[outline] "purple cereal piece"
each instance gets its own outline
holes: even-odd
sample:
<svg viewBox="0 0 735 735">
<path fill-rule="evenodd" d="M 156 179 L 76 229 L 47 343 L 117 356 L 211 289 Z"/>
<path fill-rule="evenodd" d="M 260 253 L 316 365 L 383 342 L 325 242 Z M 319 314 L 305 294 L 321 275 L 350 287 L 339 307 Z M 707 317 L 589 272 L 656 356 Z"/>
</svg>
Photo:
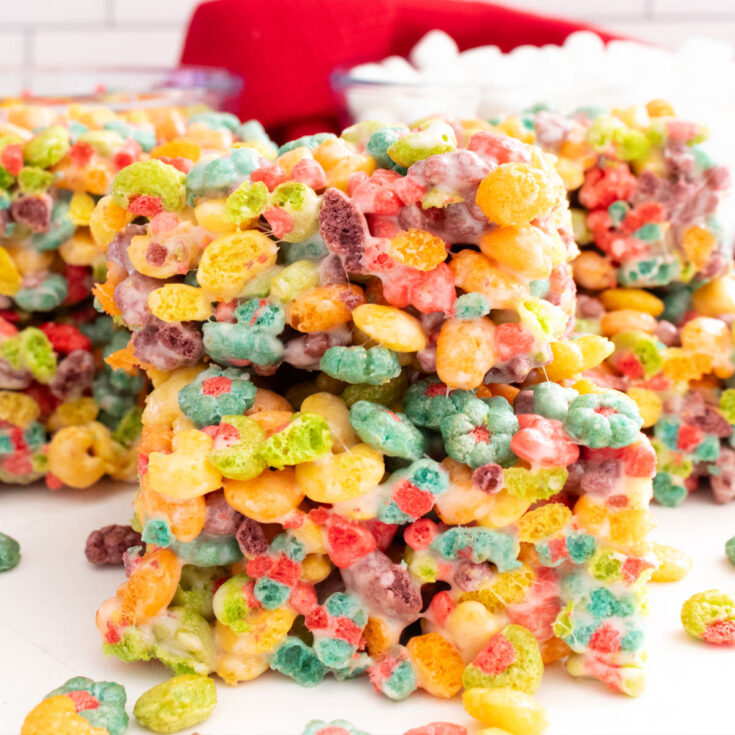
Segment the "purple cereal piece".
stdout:
<svg viewBox="0 0 735 735">
<path fill-rule="evenodd" d="M 30 385 L 32 381 L 32 376 L 30 372 L 26 370 L 14 370 L 10 364 L 6 360 L 0 359 L 0 390 L 22 390 Z"/>
<path fill-rule="evenodd" d="M 416 357 L 422 371 L 426 373 L 432 373 L 436 372 L 437 358 L 437 350 L 436 346 L 430 346 L 416 353 Z"/>
<path fill-rule="evenodd" d="M 495 463 L 489 463 L 476 468 L 472 474 L 472 482 L 473 486 L 481 490 L 490 494 L 499 492 L 503 485 L 503 474 L 502 467 Z"/>
<path fill-rule="evenodd" d="M 424 229 L 426 220 L 425 216 L 421 208 L 416 204 L 411 204 L 402 207 L 397 216 L 397 223 L 401 229 L 405 230 L 412 229 Z"/>
<path fill-rule="evenodd" d="M 11 205 L 10 209 L 13 219 L 17 222 L 25 225 L 34 233 L 42 233 L 48 231 L 51 221 L 51 215 L 53 204 L 51 197 L 46 194 L 38 196 L 19 196 Z"/>
<path fill-rule="evenodd" d="M 122 565 L 128 549 L 141 544 L 141 535 L 129 526 L 112 524 L 90 532 L 85 545 L 85 556 L 90 563 L 97 565 Z"/>
<path fill-rule="evenodd" d="M 131 243 L 133 237 L 145 235 L 148 228 L 144 225 L 129 224 L 122 230 L 117 233 L 107 248 L 107 260 L 111 261 L 130 274 L 135 272 L 128 255 L 127 250 Z"/>
<path fill-rule="evenodd" d="M 150 324 L 134 334 L 133 339 L 133 346 L 136 357 L 143 361 L 151 364 L 158 369 L 169 371 L 184 365 L 191 365 L 196 364 L 203 354 L 202 336 L 197 326 L 186 323 L 166 323 L 154 318 Z"/>
<path fill-rule="evenodd" d="M 331 253 L 324 258 L 319 265 L 319 270 L 320 284 L 323 286 L 337 284 L 344 284 L 348 282 L 348 278 L 341 260 L 337 254 Z"/>
<path fill-rule="evenodd" d="M 242 515 L 228 504 L 224 495 L 224 491 L 220 490 L 208 493 L 205 497 L 206 509 L 206 519 L 202 531 L 214 536 L 230 536 L 235 535 L 243 519 Z"/>
<path fill-rule="evenodd" d="M 483 582 L 493 576 L 493 571 L 488 563 L 474 563 L 467 560 L 463 560 L 458 563 L 454 571 L 454 581 L 462 592 L 469 592 L 479 589 Z"/>
<path fill-rule="evenodd" d="M 325 191 L 322 198 L 322 205 L 319 217 L 319 226 L 321 236 L 328 248 L 342 257 L 344 266 L 347 271 L 353 273 L 360 273 L 365 271 L 364 254 L 370 235 L 365 216 L 346 194 L 338 189 L 330 188 Z"/>
<path fill-rule="evenodd" d="M 268 548 L 268 543 L 261 525 L 253 519 L 243 517 L 235 534 L 236 539 L 241 551 L 245 557 L 252 557 L 257 556 L 266 552 Z"/>
<path fill-rule="evenodd" d="M 68 354 L 59 364 L 53 379 L 49 385 L 50 389 L 54 396 L 62 400 L 78 396 L 88 389 L 92 387 L 95 376 L 95 365 L 94 356 L 85 349 L 77 349 Z"/>
<path fill-rule="evenodd" d="M 550 111 L 543 110 L 536 113 L 534 117 L 534 127 L 537 143 L 545 150 L 557 152 L 562 143 L 564 143 L 569 133 L 573 127 L 573 122 L 564 116 Z"/>
<path fill-rule="evenodd" d="M 661 320 L 657 322 L 655 335 L 665 346 L 669 347 L 678 344 L 679 338 L 679 331 L 674 324 L 666 320 Z"/>
<path fill-rule="evenodd" d="M 607 495 L 612 491 L 620 475 L 620 462 L 616 459 L 611 459 L 598 462 L 588 462 L 582 475 L 580 481 L 580 487 L 583 492 L 595 495 Z"/>
<path fill-rule="evenodd" d="M 413 580 L 408 569 L 393 563 L 382 551 L 374 551 L 360 558 L 351 566 L 343 570 L 343 576 L 347 589 L 363 599 L 368 606 L 388 616 L 411 620 L 415 619 L 421 612 L 422 601 L 419 587 Z"/>
<path fill-rule="evenodd" d="M 147 326 L 151 321 L 153 316 L 148 305 L 148 297 L 151 292 L 164 285 L 163 281 L 134 272 L 115 287 L 113 296 L 115 304 L 120 310 L 123 320 L 128 327 L 137 328 Z"/>
</svg>

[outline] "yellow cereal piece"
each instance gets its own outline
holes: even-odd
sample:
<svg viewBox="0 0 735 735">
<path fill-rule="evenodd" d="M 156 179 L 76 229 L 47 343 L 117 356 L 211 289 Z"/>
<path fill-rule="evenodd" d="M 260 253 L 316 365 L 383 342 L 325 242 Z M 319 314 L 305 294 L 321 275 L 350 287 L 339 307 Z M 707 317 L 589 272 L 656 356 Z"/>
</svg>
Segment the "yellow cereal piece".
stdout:
<svg viewBox="0 0 735 735">
<path fill-rule="evenodd" d="M 588 495 L 584 495 L 579 498 L 574 507 L 574 516 L 577 522 L 585 529 L 594 535 L 600 530 L 607 519 L 607 510 L 603 502 L 600 500 Z"/>
<path fill-rule="evenodd" d="M 648 389 L 636 387 L 632 387 L 627 390 L 627 394 L 636 404 L 643 419 L 643 428 L 648 428 L 655 425 L 661 414 L 663 402 L 660 396 L 655 392 Z"/>
<path fill-rule="evenodd" d="M 685 382 L 701 379 L 706 373 L 710 372 L 713 366 L 714 355 L 691 351 L 683 348 L 670 347 L 663 351 L 663 365 L 662 369 L 665 376 L 671 380 Z"/>
<path fill-rule="evenodd" d="M 222 484 L 222 474 L 209 463 L 207 457 L 212 449 L 213 441 L 209 435 L 194 429 L 186 429 L 175 434 L 172 443 L 173 451 L 169 454 L 154 452 L 149 455 L 149 462 L 147 471 L 148 479 L 151 489 L 167 497 L 186 499 L 198 497 L 218 489 Z"/>
<path fill-rule="evenodd" d="M 659 562 L 658 568 L 654 570 L 651 579 L 652 582 L 665 583 L 678 581 L 684 578 L 692 568 L 693 562 L 692 558 L 685 552 L 674 547 L 653 542 L 653 551 Z"/>
<path fill-rule="evenodd" d="M 567 191 L 574 191 L 581 187 L 584 182 L 584 164 L 561 156 L 559 156 L 555 165 L 556 169 L 562 180 Z"/>
<path fill-rule="evenodd" d="M 191 321 L 204 321 L 212 315 L 212 307 L 211 302 L 203 289 L 183 284 L 167 284 L 149 293 L 148 304 L 154 316 L 166 322 Z"/>
<path fill-rule="evenodd" d="M 524 564 L 521 568 L 498 574 L 490 584 L 482 587 L 478 590 L 465 593 L 461 596 L 461 601 L 475 601 L 480 603 L 490 612 L 494 614 L 502 614 L 506 606 L 510 604 L 517 604 L 523 601 L 536 578 L 535 574 L 532 569 Z"/>
<path fill-rule="evenodd" d="M 553 342 L 550 345 L 553 357 L 551 362 L 544 367 L 549 380 L 556 382 L 569 378 L 579 373 L 597 366 L 609 356 L 614 350 L 614 344 L 605 338 L 597 335 L 585 335 L 576 339 Z"/>
<path fill-rule="evenodd" d="M 318 392 L 307 397 L 302 403 L 300 409 L 301 413 L 311 413 L 319 415 L 328 422 L 333 441 L 332 452 L 339 453 L 348 450 L 360 442 L 349 421 L 349 410 L 344 400 L 338 396 L 328 392 Z"/>
<path fill-rule="evenodd" d="M 565 199 L 566 195 L 562 181 L 558 176 L 552 177 L 542 169 L 526 163 L 510 162 L 497 167 L 480 183 L 476 197 L 477 203 L 491 222 L 502 226 L 511 225 L 526 225 L 535 219 L 543 216 Z"/>
<path fill-rule="evenodd" d="M 154 388 L 146 398 L 146 404 L 142 417 L 143 424 L 147 426 L 158 426 L 170 428 L 179 420 L 184 418 L 178 403 L 178 391 L 193 381 L 200 372 L 204 369 L 204 365 L 199 366 L 181 367 L 169 373 L 157 375 L 154 381 Z"/>
<path fill-rule="evenodd" d="M 696 270 L 700 270 L 708 261 L 712 252 L 717 247 L 717 239 L 713 232 L 700 226 L 690 226 L 684 231 L 682 239 L 682 247 L 688 261 L 690 261 Z"/>
<path fill-rule="evenodd" d="M 462 676 L 465 666 L 464 661 L 455 647 L 437 631 L 423 635 L 413 636 L 406 644 L 407 650 L 416 672 L 419 685 L 434 696 L 442 698 L 450 698 L 462 689 Z"/>
<path fill-rule="evenodd" d="M 482 384 L 484 376 L 494 363 L 495 355 L 493 337 L 494 326 L 489 319 L 480 318 L 470 321 L 449 319 L 442 325 L 437 342 L 437 373 L 441 381 L 450 387 L 472 390 Z"/>
<path fill-rule="evenodd" d="M 257 230 L 245 231 L 222 235 L 213 240 L 204 250 L 200 262 L 197 277 L 199 284 L 209 293 L 213 300 L 228 301 L 241 295 L 248 281 L 275 264 L 278 249 L 275 242 Z"/>
<path fill-rule="evenodd" d="M 646 109 L 650 117 L 672 117 L 676 114 L 671 104 L 664 100 L 658 98 L 648 102 L 646 105 Z"/>
<path fill-rule="evenodd" d="M 115 235 L 134 219 L 134 215 L 113 202 L 111 196 L 103 196 L 97 203 L 89 218 L 89 227 L 94 240 L 101 251 L 105 252 Z"/>
<path fill-rule="evenodd" d="M 76 712 L 74 701 L 67 695 L 57 695 L 41 701 L 26 717 L 21 727 L 20 735 L 50 735 L 54 733 L 61 735 L 110 735 L 105 727 L 95 727 L 87 720 Z"/>
<path fill-rule="evenodd" d="M 0 295 L 5 296 L 12 296 L 21 288 L 22 282 L 21 274 L 19 272 L 13 259 L 9 253 L 5 248 L 0 246 Z"/>
<path fill-rule="evenodd" d="M 724 379 L 729 377 L 734 373 L 731 358 L 732 347 L 730 330 L 724 320 L 707 317 L 697 317 L 690 320 L 682 327 L 680 337 L 682 347 L 687 350 L 704 354 L 712 358 L 712 364 L 713 370 L 717 376 Z"/>
<path fill-rule="evenodd" d="M 40 412 L 40 408 L 33 398 L 23 393 L 2 390 L 0 393 L 0 422 L 6 422 L 14 426 L 25 428 L 38 419 Z"/>
<path fill-rule="evenodd" d="M 301 577 L 304 581 L 314 584 L 321 582 L 329 575 L 333 567 L 328 556 L 324 554 L 307 554 L 302 562 Z"/>
<path fill-rule="evenodd" d="M 90 232 L 87 228 L 78 228 L 73 236 L 59 247 L 59 252 L 66 263 L 76 266 L 91 266 L 101 259 L 100 252 Z"/>
<path fill-rule="evenodd" d="M 465 600 L 460 602 L 447 618 L 445 625 L 448 633 L 465 661 L 471 661 L 502 626 L 501 617 L 495 615 L 481 602 L 474 600 Z"/>
<path fill-rule="evenodd" d="M 605 308 L 610 311 L 622 309 L 631 309 L 640 312 L 644 312 L 654 317 L 660 316 L 664 309 L 664 304 L 660 299 L 648 291 L 642 289 L 632 288 L 615 288 L 603 291 L 599 296 L 602 303 Z"/>
<path fill-rule="evenodd" d="M 641 331 L 651 334 L 655 333 L 657 325 L 656 319 L 648 313 L 629 308 L 623 308 L 605 313 L 600 320 L 600 329 L 603 336 L 613 336 L 621 332 L 634 331 Z"/>
<path fill-rule="evenodd" d="M 478 524 L 490 528 L 503 528 L 518 521 L 532 503 L 511 493 L 504 487 L 498 492 L 491 495 L 487 504 L 478 515 Z"/>
<path fill-rule="evenodd" d="M 527 284 L 517 275 L 500 269 L 482 254 L 471 250 L 463 250 L 453 256 L 449 264 L 455 278 L 456 286 L 467 292 L 478 292 L 484 295 L 493 309 L 515 309 L 519 303 L 527 297 Z"/>
<path fill-rule="evenodd" d="M 224 216 L 226 208 L 227 198 L 221 198 L 205 200 L 195 206 L 194 213 L 197 223 L 209 231 L 216 234 L 225 234 L 235 232 L 239 227 L 233 222 L 225 220 Z"/>
<path fill-rule="evenodd" d="M 487 688 L 475 687 L 463 692 L 463 705 L 468 714 L 487 726 L 496 727 L 513 735 L 541 735 L 548 726 L 548 720 L 544 708 L 531 696 L 523 692 L 507 688 Z"/>
<path fill-rule="evenodd" d="M 365 444 L 357 444 L 348 452 L 327 455 L 311 462 L 299 463 L 295 468 L 297 484 L 309 499 L 320 503 L 335 503 L 348 501 L 361 496 L 373 489 L 381 482 L 385 469 L 382 453 Z"/>
<path fill-rule="evenodd" d="M 548 278 L 552 269 L 554 244 L 551 237 L 539 228 L 529 225 L 500 227 L 485 233 L 480 242 L 480 249 L 484 255 L 499 264 L 532 280 Z"/>
<path fill-rule="evenodd" d="M 646 544 L 646 537 L 654 525 L 650 513 L 645 509 L 627 508 L 625 509 L 610 509 L 609 514 L 610 541 L 617 546 L 632 550 L 640 548 L 642 544 Z"/>
<path fill-rule="evenodd" d="M 693 309 L 701 316 L 716 317 L 723 315 L 735 314 L 735 278 L 728 275 L 712 280 L 694 291 L 692 298 Z"/>
<path fill-rule="evenodd" d="M 54 432 L 66 426 L 73 426 L 85 424 L 96 419 L 99 411 L 99 407 L 93 397 L 82 396 L 77 398 L 68 400 L 60 404 L 54 411 L 47 421 L 46 426 L 48 430 Z"/>
<path fill-rule="evenodd" d="M 91 486 L 108 473 L 115 471 L 118 465 L 119 458 L 107 427 L 94 421 L 80 426 L 67 426 L 56 432 L 48 446 L 47 454 L 49 471 L 66 485 L 76 488 L 83 488 Z"/>
<path fill-rule="evenodd" d="M 404 265 L 423 271 L 430 271 L 444 261 L 447 256 L 447 246 L 444 240 L 424 230 L 410 229 L 400 232 L 390 240 L 389 251 L 393 258 Z"/>
<path fill-rule="evenodd" d="M 394 307 L 375 304 L 361 304 L 352 313 L 352 318 L 356 326 L 370 337 L 383 346 L 397 352 L 415 352 L 425 348 L 428 340 L 423 328 L 419 320 L 402 310 Z"/>
<path fill-rule="evenodd" d="M 92 213 L 96 204 L 95 199 L 87 193 L 78 191 L 73 194 L 70 201 L 69 216 L 72 222 L 78 226 L 85 226 L 89 225 Z"/>
<path fill-rule="evenodd" d="M 572 518 L 572 514 L 568 507 L 561 503 L 548 503 L 525 513 L 518 521 L 519 538 L 521 542 L 535 543 L 551 536 L 560 531 Z"/>
</svg>

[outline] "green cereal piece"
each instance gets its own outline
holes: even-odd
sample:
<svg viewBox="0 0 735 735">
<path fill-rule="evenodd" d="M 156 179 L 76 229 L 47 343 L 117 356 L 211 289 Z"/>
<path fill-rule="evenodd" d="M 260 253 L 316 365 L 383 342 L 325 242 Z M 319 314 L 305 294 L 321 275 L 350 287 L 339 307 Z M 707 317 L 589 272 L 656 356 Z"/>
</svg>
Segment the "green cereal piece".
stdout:
<svg viewBox="0 0 735 735">
<path fill-rule="evenodd" d="M 124 140 L 120 134 L 112 130 L 93 130 L 82 133 L 78 138 L 78 141 L 90 144 L 98 155 L 110 159 L 114 154 L 115 150 L 123 144 Z"/>
<path fill-rule="evenodd" d="M 543 468 L 532 470 L 521 467 L 511 467 L 503 470 L 504 486 L 511 494 L 531 502 L 547 499 L 561 491 L 568 477 L 568 471 L 565 467 Z"/>
<path fill-rule="evenodd" d="M 405 126 L 386 126 L 379 129 L 372 133 L 366 144 L 366 152 L 374 157 L 379 168 L 393 168 L 395 165 L 388 153 L 389 148 L 400 139 L 404 135 L 409 132 Z"/>
<path fill-rule="evenodd" d="M 21 555 L 19 543 L 11 537 L 4 534 L 0 533 L 0 572 L 8 571 L 14 568 L 19 564 Z"/>
<path fill-rule="evenodd" d="M 455 317 L 459 319 L 470 320 L 487 315 L 490 311 L 490 305 L 486 297 L 482 294 L 478 292 L 464 293 L 456 299 L 455 306 Z"/>
<path fill-rule="evenodd" d="M 430 549 L 437 553 L 445 559 L 453 561 L 461 559 L 469 559 L 475 563 L 490 561 L 496 566 L 499 572 L 505 572 L 520 568 L 521 564 L 517 559 L 520 547 L 517 537 L 513 534 L 499 530 L 480 527 L 465 527 L 457 526 L 451 528 L 435 537 L 431 544 Z"/>
<path fill-rule="evenodd" d="M 156 146 L 156 135 L 153 129 L 147 128 L 137 127 L 122 120 L 113 120 L 105 123 L 103 130 L 109 130 L 117 133 L 121 138 L 126 139 L 131 138 L 141 145 L 142 151 L 149 152 Z"/>
<path fill-rule="evenodd" d="M 215 440 L 215 448 L 208 454 L 208 461 L 227 478 L 244 481 L 258 476 L 266 468 L 266 461 L 258 453 L 262 448 L 266 435 L 262 427 L 255 421 L 247 416 L 239 415 L 224 415 L 220 420 L 220 433 L 224 433 L 227 445 L 220 448 Z"/>
<path fill-rule="evenodd" d="M 328 254 L 329 250 L 318 232 L 316 232 L 310 237 L 298 242 L 285 242 L 279 243 L 279 257 L 286 265 L 303 259 L 320 260 Z"/>
<path fill-rule="evenodd" d="M 533 392 L 534 403 L 533 404 L 533 412 L 547 418 L 565 421 L 568 411 L 569 405 L 578 395 L 577 391 L 571 388 L 565 388 L 556 383 L 549 382 L 545 382 L 533 386 L 529 389 Z"/>
<path fill-rule="evenodd" d="M 228 222 L 239 224 L 245 221 L 258 217 L 267 206 L 269 193 L 266 185 L 262 182 L 243 181 L 238 188 L 227 197 L 223 219 Z"/>
<path fill-rule="evenodd" d="M 253 298 L 263 299 L 269 295 L 273 281 L 284 268 L 280 265 L 274 265 L 250 279 L 247 282 L 241 293 L 241 297 L 246 299 Z M 196 276 L 192 279 L 196 281 Z M 192 270 L 191 273 L 196 273 Z"/>
<path fill-rule="evenodd" d="M 247 360 L 257 365 L 272 365 L 278 362 L 282 357 L 284 350 L 283 344 L 279 338 L 262 329 L 254 329 L 242 324 L 234 324 L 222 322 L 208 322 L 203 325 L 203 341 L 206 352 L 215 362 L 226 365 Z"/>
<path fill-rule="evenodd" d="M 722 392 L 719 403 L 719 407 L 720 411 L 729 424 L 735 424 L 735 389 L 729 388 Z"/>
<path fill-rule="evenodd" d="M 518 429 L 518 421 L 509 403 L 503 397 L 498 397 L 482 400 L 471 394 L 458 397 L 460 410 L 443 418 L 440 427 L 446 450 L 449 456 L 474 468 L 490 463 L 496 463 L 504 466 L 515 461 L 515 456 L 510 447 L 510 441 Z"/>
<path fill-rule="evenodd" d="M 311 135 L 306 135 L 283 144 L 278 150 L 279 157 L 285 153 L 296 148 L 305 147 L 312 151 L 319 147 L 325 141 L 338 138 L 332 133 L 318 133 Z"/>
<path fill-rule="evenodd" d="M 65 242 L 73 236 L 76 230 L 76 226 L 72 221 L 69 215 L 69 203 L 64 199 L 59 199 L 54 204 L 52 208 L 49 229 L 45 232 L 34 234 L 31 239 L 31 244 L 38 251 L 56 250 Z"/>
<path fill-rule="evenodd" d="M 358 401 L 363 400 L 389 407 L 396 403 L 405 393 L 408 380 L 406 373 L 402 371 L 398 376 L 380 385 L 373 385 L 366 383 L 351 384 L 346 387 L 341 396 L 349 409 Z"/>
<path fill-rule="evenodd" d="M 257 120 L 251 119 L 240 124 L 236 131 L 237 136 L 244 141 L 257 141 L 268 144 L 274 145 L 261 123 Z"/>
<path fill-rule="evenodd" d="M 645 378 L 649 378 L 661 371 L 663 367 L 662 345 L 647 333 L 636 331 L 616 333 L 612 339 L 617 351 L 630 351 L 635 355 L 643 368 Z"/>
<path fill-rule="evenodd" d="M 57 365 L 55 352 L 50 341 L 42 331 L 34 327 L 27 327 L 20 335 L 19 355 L 22 363 L 32 374 L 38 382 L 46 384 L 52 380 L 56 372 Z"/>
<path fill-rule="evenodd" d="M 240 124 L 239 120 L 235 114 L 225 112 L 207 111 L 191 116 L 188 121 L 188 125 L 200 123 L 212 130 L 221 130 L 228 131 L 234 134 L 238 131 Z"/>
<path fill-rule="evenodd" d="M 319 285 L 320 280 L 318 264 L 311 260 L 296 260 L 282 270 L 272 281 L 269 293 L 270 297 L 284 303 L 290 302 L 306 291 Z"/>
<path fill-rule="evenodd" d="M 136 162 L 122 169 L 115 177 L 112 184 L 112 199 L 116 205 L 128 209 L 132 197 L 139 195 L 145 195 L 159 198 L 164 210 L 171 212 L 179 211 L 184 205 L 184 175 L 174 167 L 156 159 L 146 161 Z"/>
<path fill-rule="evenodd" d="M 506 687 L 532 694 L 537 690 L 541 682 L 544 667 L 538 642 L 533 634 L 527 629 L 519 625 L 507 625 L 496 633 L 465 669 L 463 676 L 463 685 L 465 689 L 476 687 Z M 497 673 L 496 669 L 498 652 L 510 644 L 515 652 L 514 660 L 503 670 Z"/>
<path fill-rule="evenodd" d="M 155 639 L 151 657 L 157 659 L 176 675 L 196 674 L 205 676 L 214 669 L 217 655 L 213 629 L 208 620 L 193 610 L 183 607 L 171 607 L 152 620 L 151 627 Z"/>
<path fill-rule="evenodd" d="M 215 708 L 217 700 L 216 686 L 211 678 L 198 675 L 180 675 L 172 678 L 148 690 L 136 701 L 133 711 L 134 715 L 140 724 L 157 733 L 174 733 L 205 721 Z"/>
<path fill-rule="evenodd" d="M 436 430 L 439 430 L 442 419 L 461 410 L 464 403 L 476 398 L 475 394 L 470 391 L 451 389 L 435 377 L 431 377 L 417 382 L 410 386 L 404 397 L 403 404 L 404 410 L 411 421 L 418 426 Z"/>
<path fill-rule="evenodd" d="M 421 458 L 425 450 L 425 442 L 424 435 L 413 425 L 405 414 L 393 412 L 383 406 L 367 401 L 359 401 L 351 407 L 349 419 L 352 427 L 364 442 L 390 456 L 413 460 Z"/>
<path fill-rule="evenodd" d="M 285 312 L 280 305 L 270 303 L 263 299 L 253 298 L 236 306 L 234 314 L 239 324 L 254 329 L 261 330 L 269 334 L 279 334 L 285 328 Z"/>
<path fill-rule="evenodd" d="M 217 620 L 239 634 L 250 632 L 251 624 L 247 619 L 252 609 L 248 603 L 248 598 L 244 592 L 244 588 L 251 579 L 243 573 L 231 577 L 220 586 L 214 595 L 212 603 L 214 614 Z"/>
<path fill-rule="evenodd" d="M 196 613 L 206 620 L 210 621 L 214 618 L 213 603 L 214 590 L 217 581 L 228 576 L 229 570 L 224 567 L 197 567 L 193 565 L 183 565 L 180 581 L 171 604 L 178 607 L 184 607 Z"/>
<path fill-rule="evenodd" d="M 420 160 L 425 159 L 431 156 L 454 151 L 457 147 L 456 137 L 451 126 L 445 122 L 437 119 L 430 121 L 424 129 L 410 131 L 389 146 L 387 150 L 388 156 L 398 165 L 408 167 Z"/>
<path fill-rule="evenodd" d="M 25 194 L 31 194 L 47 190 L 53 182 L 54 176 L 52 173 L 41 168 L 30 166 L 24 166 L 18 174 L 18 185 L 20 190 Z"/>
<path fill-rule="evenodd" d="M 274 651 L 270 657 L 270 668 L 292 678 L 302 686 L 313 686 L 319 683 L 326 676 L 327 669 L 318 658 L 312 648 L 299 639 L 289 635 Z"/>
<path fill-rule="evenodd" d="M 68 130 L 59 124 L 45 128 L 24 145 L 23 150 L 24 161 L 29 165 L 44 168 L 48 168 L 60 162 L 68 152 L 70 147 Z"/>
<path fill-rule="evenodd" d="M 197 428 L 219 423 L 224 415 L 242 415 L 253 405 L 257 390 L 245 372 L 236 368 L 223 368 L 212 366 L 197 376 L 194 380 L 179 391 L 178 396 L 179 407 L 186 417 L 193 421 Z"/>
<path fill-rule="evenodd" d="M 224 196 L 230 192 L 260 166 L 260 154 L 252 148 L 236 148 L 227 155 L 200 161 L 186 175 L 187 202 L 193 206 L 197 198 L 205 196 L 210 197 Z"/>
<path fill-rule="evenodd" d="M 98 707 L 80 710 L 78 714 L 85 719 L 94 727 L 105 728 L 112 735 L 123 735 L 128 726 L 128 717 L 125 711 L 126 697 L 125 689 L 118 683 L 104 681 L 96 682 L 86 677 L 79 676 L 68 680 L 64 685 L 48 693 L 44 699 L 62 695 L 68 695 L 81 691 L 86 692 L 98 700 Z"/>
<path fill-rule="evenodd" d="M 690 635 L 704 640 L 710 643 L 730 643 L 735 642 L 735 600 L 729 595 L 717 589 L 711 589 L 694 595 L 685 602 L 681 610 L 681 621 L 684 628 Z M 730 623 L 718 634 L 717 625 Z"/>
<path fill-rule="evenodd" d="M 338 720 L 333 720 L 329 722 L 321 720 L 313 720 L 308 723 L 301 735 L 319 735 L 319 733 L 328 733 L 333 732 L 341 735 L 342 731 L 346 735 L 371 735 L 363 730 L 359 730 L 349 722 L 345 720 L 340 719 Z"/>
<path fill-rule="evenodd" d="M 580 395 L 571 402 L 567 417 L 564 422 L 564 429 L 571 438 L 586 446 L 597 449 L 606 447 L 621 448 L 630 445 L 635 438 L 643 423 L 635 403 L 627 396 L 616 391 L 609 391 L 602 393 L 593 393 Z"/>
<path fill-rule="evenodd" d="M 113 440 L 126 447 L 131 446 L 140 435 L 142 430 L 142 417 L 143 409 L 138 406 L 133 406 L 126 411 L 112 432 L 112 436 Z"/>
<path fill-rule="evenodd" d="M 268 465 L 277 469 L 282 469 L 286 466 L 312 461 L 317 458 L 330 452 L 332 445 L 332 438 L 330 428 L 326 420 L 317 414 L 307 413 L 300 413 L 295 415 L 285 428 L 273 434 L 265 440 L 260 451 L 260 455 Z"/>
<path fill-rule="evenodd" d="M 392 351 L 381 346 L 375 346 L 368 348 L 360 346 L 335 346 L 327 349 L 320 361 L 321 370 L 332 377 L 347 383 L 358 384 L 381 385 L 397 377 L 402 370 L 396 354 Z"/>
<path fill-rule="evenodd" d="M 68 295 L 68 284 L 65 277 L 57 273 L 50 273 L 37 287 L 21 289 L 13 295 L 13 299 L 21 309 L 31 312 L 49 312 L 62 304 Z"/>
<path fill-rule="evenodd" d="M 182 542 L 175 538 L 171 542 L 169 547 L 184 563 L 204 567 L 218 566 L 235 563 L 244 557 L 234 536 L 206 536 L 201 534 L 191 542 Z"/>
<path fill-rule="evenodd" d="M 289 241 L 301 241 L 310 237 L 318 231 L 318 221 L 321 199 L 309 186 L 300 182 L 292 182 L 280 183 L 270 194 L 270 205 L 282 209 L 292 217 L 293 227 L 280 238 Z"/>
<path fill-rule="evenodd" d="M 734 536 L 728 540 L 725 545 L 725 550 L 726 556 L 729 562 L 735 567 L 735 536 Z"/>
</svg>

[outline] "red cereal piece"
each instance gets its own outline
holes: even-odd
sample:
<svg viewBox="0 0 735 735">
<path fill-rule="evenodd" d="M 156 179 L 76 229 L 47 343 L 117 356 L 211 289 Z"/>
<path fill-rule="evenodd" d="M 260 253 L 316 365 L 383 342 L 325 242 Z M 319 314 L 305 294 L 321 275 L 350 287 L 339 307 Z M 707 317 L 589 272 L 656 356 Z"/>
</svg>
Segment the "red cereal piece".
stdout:
<svg viewBox="0 0 735 735">
<path fill-rule="evenodd" d="M 78 690 L 76 691 L 68 692 L 66 695 L 73 701 L 76 712 L 87 710 L 97 709 L 99 706 L 99 700 L 88 692 L 83 690 Z"/>
<path fill-rule="evenodd" d="M 428 548 L 433 540 L 439 532 L 437 524 L 427 518 L 421 518 L 406 527 L 403 533 L 404 539 L 407 545 L 416 550 Z"/>
<path fill-rule="evenodd" d="M 14 176 L 17 176 L 20 172 L 23 166 L 23 150 L 21 144 L 11 144 L 5 146 L 2 150 L 2 154 L 0 154 L 0 162 L 7 171 Z"/>
<path fill-rule="evenodd" d="M 76 327 L 72 325 L 66 324 L 47 322 L 39 326 L 51 343 L 54 351 L 58 353 L 67 354 L 75 350 L 80 349 L 91 351 L 92 345 L 90 338 L 85 335 Z"/>
<path fill-rule="evenodd" d="M 329 557 L 338 568 L 347 568 L 358 559 L 374 551 L 377 547 L 375 537 L 368 529 L 347 520 L 337 515 L 331 515 L 327 523 L 327 532 L 326 545 Z"/>
<path fill-rule="evenodd" d="M 516 653 L 513 644 L 501 633 L 494 635 L 473 661 L 473 665 L 477 666 L 485 673 L 492 676 L 498 675 L 507 669 L 516 659 Z"/>
<path fill-rule="evenodd" d="M 135 194 L 129 198 L 128 211 L 138 216 L 152 217 L 163 211 L 163 205 L 160 197 L 143 194 Z"/>
</svg>

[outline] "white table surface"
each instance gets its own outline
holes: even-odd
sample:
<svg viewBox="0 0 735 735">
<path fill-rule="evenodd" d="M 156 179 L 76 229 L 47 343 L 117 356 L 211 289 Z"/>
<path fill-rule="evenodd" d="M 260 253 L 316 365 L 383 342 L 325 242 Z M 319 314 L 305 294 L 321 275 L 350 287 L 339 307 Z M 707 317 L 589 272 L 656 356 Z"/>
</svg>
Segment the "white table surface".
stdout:
<svg viewBox="0 0 735 735">
<path fill-rule="evenodd" d="M 25 714 L 49 691 L 76 675 L 119 682 L 127 688 L 129 710 L 142 692 L 168 677 L 160 664 L 127 664 L 103 656 L 93 616 L 97 607 L 123 579 L 122 568 L 96 568 L 87 563 L 83 553 L 86 536 L 92 530 L 111 523 L 127 523 L 131 514 L 132 486 L 112 483 L 89 490 L 51 492 L 42 487 L 16 488 L 0 485 L 0 530 L 16 538 L 23 548 L 20 566 L 0 575 L 0 735 L 17 735 Z M 547 709 L 551 724 L 547 735 L 732 735 L 735 731 L 735 649 L 713 647 L 689 638 L 679 625 L 680 605 L 693 593 L 717 586 L 735 595 L 735 570 L 724 557 L 724 542 L 735 533 L 735 504 L 717 507 L 704 492 L 677 509 L 654 508 L 658 528 L 653 537 L 686 550 L 694 559 L 694 569 L 681 583 L 653 585 L 650 598 L 648 688 L 636 701 L 612 693 L 599 683 L 574 681 L 558 664 L 548 669 L 537 696 Z M 373 735 L 398 735 L 408 729 L 437 719 L 470 725 L 458 698 L 445 702 L 419 692 L 400 704 L 377 695 L 365 678 L 341 684 L 329 679 L 315 688 L 306 689 L 270 672 L 255 681 L 232 688 L 217 680 L 219 703 L 209 720 L 185 733 L 208 735 L 298 735 L 310 719 L 346 718 Z M 149 732 L 137 727 L 131 714 L 130 735 Z"/>
</svg>

